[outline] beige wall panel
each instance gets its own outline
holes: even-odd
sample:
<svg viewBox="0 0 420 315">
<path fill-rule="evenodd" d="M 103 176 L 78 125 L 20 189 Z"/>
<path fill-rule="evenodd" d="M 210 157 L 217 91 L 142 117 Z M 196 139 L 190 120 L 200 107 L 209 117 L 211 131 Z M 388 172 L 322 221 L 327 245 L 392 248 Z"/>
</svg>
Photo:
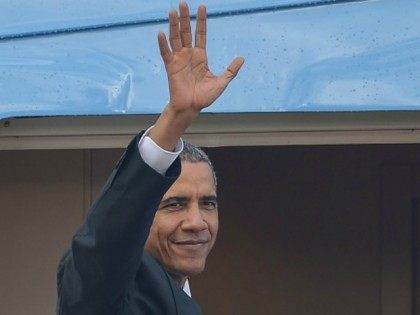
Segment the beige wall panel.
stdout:
<svg viewBox="0 0 420 315">
<path fill-rule="evenodd" d="M 0 313 L 10 315 L 55 315 L 56 288 L 56 270 L 58 261 L 64 250 L 70 243 L 71 236 L 83 217 L 84 184 L 83 169 L 83 151 L 0 151 L 0 285 Z"/>
<path fill-rule="evenodd" d="M 101 190 L 112 170 L 123 153 L 124 150 L 120 149 L 105 149 L 101 150 L 91 150 L 91 198 L 92 202 L 97 198 Z"/>
</svg>

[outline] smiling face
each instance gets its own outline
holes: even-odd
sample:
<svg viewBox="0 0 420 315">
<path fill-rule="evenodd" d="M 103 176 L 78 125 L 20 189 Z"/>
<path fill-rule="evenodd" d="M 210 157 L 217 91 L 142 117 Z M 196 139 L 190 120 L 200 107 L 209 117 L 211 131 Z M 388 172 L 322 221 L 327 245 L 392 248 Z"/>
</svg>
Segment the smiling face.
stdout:
<svg viewBox="0 0 420 315">
<path fill-rule="evenodd" d="M 202 272 L 205 266 L 206 259 L 215 242 L 218 228 L 218 213 L 216 191 L 213 175 L 209 165 L 203 161 L 194 163 L 183 161 L 181 175 L 163 197 L 155 216 L 145 247 L 147 251 L 165 266 L 167 270 L 179 280 Z"/>
</svg>

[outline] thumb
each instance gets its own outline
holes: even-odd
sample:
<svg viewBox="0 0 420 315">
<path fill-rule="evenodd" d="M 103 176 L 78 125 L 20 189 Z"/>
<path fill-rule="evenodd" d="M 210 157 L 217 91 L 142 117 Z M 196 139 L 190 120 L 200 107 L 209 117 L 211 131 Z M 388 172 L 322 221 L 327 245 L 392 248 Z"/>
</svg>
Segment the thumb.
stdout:
<svg viewBox="0 0 420 315">
<path fill-rule="evenodd" d="M 230 83 L 230 81 L 234 79 L 237 74 L 244 63 L 244 58 L 240 57 L 236 57 L 238 58 L 235 58 L 224 72 L 220 77 L 226 86 Z"/>
</svg>

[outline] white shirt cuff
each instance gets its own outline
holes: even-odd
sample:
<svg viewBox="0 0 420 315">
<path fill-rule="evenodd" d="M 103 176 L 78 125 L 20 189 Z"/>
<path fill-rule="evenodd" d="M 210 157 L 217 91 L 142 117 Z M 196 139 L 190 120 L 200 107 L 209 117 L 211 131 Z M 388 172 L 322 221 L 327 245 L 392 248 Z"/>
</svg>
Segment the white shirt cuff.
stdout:
<svg viewBox="0 0 420 315">
<path fill-rule="evenodd" d="M 176 159 L 183 150 L 183 143 L 182 139 L 179 139 L 173 152 L 167 151 L 163 149 L 152 140 L 148 135 L 150 131 L 154 126 L 152 126 L 146 130 L 139 141 L 138 146 L 139 152 L 142 158 L 148 165 L 161 174 L 164 175 L 168 169 Z"/>
</svg>

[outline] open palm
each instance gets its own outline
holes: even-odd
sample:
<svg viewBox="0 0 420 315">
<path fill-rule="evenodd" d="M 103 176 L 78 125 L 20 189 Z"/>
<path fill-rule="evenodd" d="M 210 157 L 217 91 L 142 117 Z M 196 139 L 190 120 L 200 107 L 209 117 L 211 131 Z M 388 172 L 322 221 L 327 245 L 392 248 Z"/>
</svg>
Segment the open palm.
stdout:
<svg viewBox="0 0 420 315">
<path fill-rule="evenodd" d="M 211 104 L 220 96 L 231 80 L 235 77 L 243 63 L 243 58 L 238 58 L 234 59 L 225 72 L 221 76 L 216 76 L 209 70 L 208 66 L 206 50 L 206 9 L 203 5 L 198 8 L 196 29 L 195 36 L 195 47 L 192 46 L 192 37 L 189 10 L 186 2 L 180 3 L 180 17 L 175 10 L 170 12 L 169 17 L 170 26 L 169 37 L 170 49 L 164 33 L 159 33 L 158 38 L 160 51 L 166 68 L 168 79 L 170 95 L 170 103 L 173 109 L 180 112 L 189 111 L 198 112 Z"/>
</svg>

